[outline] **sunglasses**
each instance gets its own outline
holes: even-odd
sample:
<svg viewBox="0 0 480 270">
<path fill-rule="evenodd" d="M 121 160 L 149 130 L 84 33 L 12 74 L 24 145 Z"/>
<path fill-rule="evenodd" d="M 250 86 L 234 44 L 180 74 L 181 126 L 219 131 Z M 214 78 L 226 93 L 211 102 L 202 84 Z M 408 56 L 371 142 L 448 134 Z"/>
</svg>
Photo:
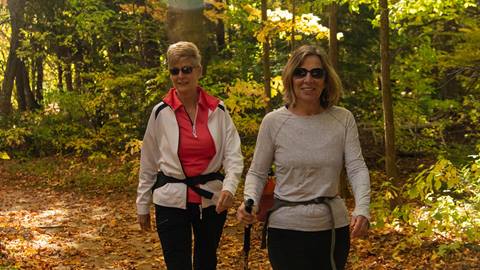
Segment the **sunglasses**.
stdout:
<svg viewBox="0 0 480 270">
<path fill-rule="evenodd" d="M 322 79 L 326 75 L 326 71 L 324 69 L 320 68 L 314 68 L 310 70 L 306 70 L 308 69 L 297 67 L 299 68 L 295 68 L 293 72 L 293 76 L 297 78 L 301 78 L 306 77 L 309 72 L 311 76 L 316 79 Z"/>
<path fill-rule="evenodd" d="M 181 71 L 184 74 L 188 74 L 192 73 L 194 67 L 190 66 L 184 66 L 180 68 L 175 67 L 170 69 L 169 70 L 170 74 L 173 75 L 178 75 Z"/>
</svg>

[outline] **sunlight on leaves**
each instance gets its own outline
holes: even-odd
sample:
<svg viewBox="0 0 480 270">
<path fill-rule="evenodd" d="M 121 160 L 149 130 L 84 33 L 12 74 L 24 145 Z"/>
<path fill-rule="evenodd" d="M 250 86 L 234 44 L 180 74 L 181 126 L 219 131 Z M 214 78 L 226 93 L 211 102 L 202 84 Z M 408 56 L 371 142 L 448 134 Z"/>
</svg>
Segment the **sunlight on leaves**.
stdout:
<svg viewBox="0 0 480 270">
<path fill-rule="evenodd" d="M 9 153 L 4 152 L 0 152 L 0 159 L 7 160 L 11 159 L 10 158 L 8 154 Z"/>
</svg>

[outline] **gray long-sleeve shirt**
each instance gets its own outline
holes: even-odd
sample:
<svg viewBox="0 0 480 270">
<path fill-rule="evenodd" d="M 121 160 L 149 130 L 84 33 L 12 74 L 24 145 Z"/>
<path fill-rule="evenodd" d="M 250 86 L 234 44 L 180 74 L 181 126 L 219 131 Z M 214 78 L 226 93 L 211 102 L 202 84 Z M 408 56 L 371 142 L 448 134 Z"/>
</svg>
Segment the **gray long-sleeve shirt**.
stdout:
<svg viewBox="0 0 480 270">
<path fill-rule="evenodd" d="M 256 206 L 260 200 L 270 167 L 274 163 L 276 179 L 275 197 L 289 201 L 304 201 L 313 199 L 320 196 L 337 196 L 339 188 L 339 178 L 341 170 L 345 166 L 355 199 L 355 208 L 352 215 L 362 215 L 369 218 L 370 190 L 370 182 L 368 170 L 362 155 L 356 124 L 352 113 L 344 108 L 334 106 L 321 113 L 310 116 L 298 116 L 283 107 L 266 115 L 261 124 L 252 163 L 246 177 L 245 188 L 245 198 L 253 198 Z M 305 231 L 316 231 L 330 229 L 332 225 L 328 207 L 322 204 L 312 204 L 280 208 L 270 216 L 269 227 Z M 349 225 L 348 211 L 342 198 L 337 197 L 330 202 L 334 212 L 336 228 Z"/>
</svg>

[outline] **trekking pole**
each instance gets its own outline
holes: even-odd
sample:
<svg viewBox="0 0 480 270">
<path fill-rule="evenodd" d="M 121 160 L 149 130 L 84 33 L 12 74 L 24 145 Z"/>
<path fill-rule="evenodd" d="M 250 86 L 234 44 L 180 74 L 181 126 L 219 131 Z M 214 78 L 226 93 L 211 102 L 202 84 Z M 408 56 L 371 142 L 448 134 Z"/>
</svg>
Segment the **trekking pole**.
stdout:
<svg viewBox="0 0 480 270">
<path fill-rule="evenodd" d="M 244 232 L 244 241 L 243 245 L 244 259 L 244 270 L 248 270 L 248 257 L 250 249 L 250 237 L 251 229 L 252 225 L 250 224 L 245 227 Z M 249 214 L 250 212 L 251 214 L 254 201 L 251 199 L 247 199 L 245 202 L 245 209 Z"/>
</svg>

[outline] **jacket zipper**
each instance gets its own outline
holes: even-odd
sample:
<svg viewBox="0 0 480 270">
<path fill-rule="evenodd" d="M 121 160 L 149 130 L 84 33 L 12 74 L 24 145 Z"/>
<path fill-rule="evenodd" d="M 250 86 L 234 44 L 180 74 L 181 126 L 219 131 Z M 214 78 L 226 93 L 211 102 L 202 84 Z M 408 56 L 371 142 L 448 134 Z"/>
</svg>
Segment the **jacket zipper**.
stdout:
<svg viewBox="0 0 480 270">
<path fill-rule="evenodd" d="M 198 138 L 196 130 L 196 122 L 198 115 L 198 103 L 196 107 L 195 117 L 193 120 L 193 122 L 191 118 L 190 117 L 184 106 L 185 111 L 187 114 L 192 125 L 192 136 L 193 134 L 194 138 Z M 202 203 L 198 204 L 199 208 L 200 220 L 202 220 Z M 182 170 L 185 176 L 186 176 L 186 174 L 182 166 Z M 188 199 L 189 198 L 186 198 L 187 201 Z M 188 195 L 188 192 L 187 190 L 187 192 Z M 188 189 L 188 187 L 186 188 Z"/>
<path fill-rule="evenodd" d="M 198 103 L 196 107 L 195 117 L 192 122 L 192 118 L 191 120 L 190 116 L 186 110 L 185 108 L 185 111 L 187 114 L 192 125 L 192 136 L 193 134 L 194 138 L 198 138 L 196 128 L 196 122 L 198 115 Z"/>
</svg>

